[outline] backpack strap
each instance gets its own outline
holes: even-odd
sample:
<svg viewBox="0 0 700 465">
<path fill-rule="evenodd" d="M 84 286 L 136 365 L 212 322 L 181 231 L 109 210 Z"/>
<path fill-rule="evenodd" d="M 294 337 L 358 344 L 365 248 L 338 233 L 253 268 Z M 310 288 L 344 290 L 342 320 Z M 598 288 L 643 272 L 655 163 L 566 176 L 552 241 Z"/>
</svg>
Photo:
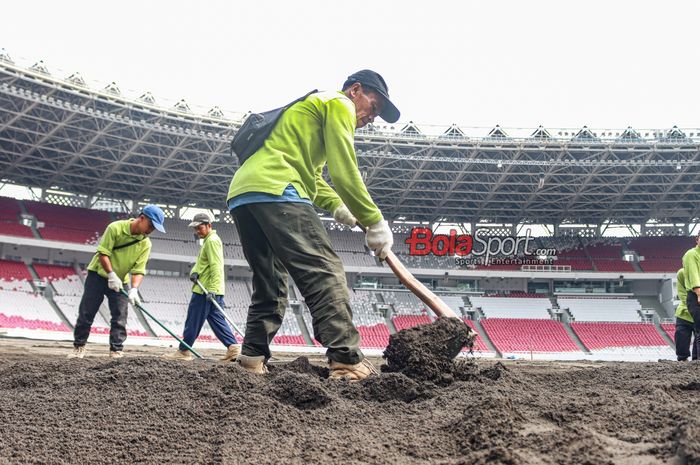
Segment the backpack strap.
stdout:
<svg viewBox="0 0 700 465">
<path fill-rule="evenodd" d="M 128 247 L 133 245 L 145 239 L 145 237 L 143 238 L 134 240 L 130 242 L 117 246 L 113 247 L 112 251 L 113 250 L 116 250 Z"/>
</svg>

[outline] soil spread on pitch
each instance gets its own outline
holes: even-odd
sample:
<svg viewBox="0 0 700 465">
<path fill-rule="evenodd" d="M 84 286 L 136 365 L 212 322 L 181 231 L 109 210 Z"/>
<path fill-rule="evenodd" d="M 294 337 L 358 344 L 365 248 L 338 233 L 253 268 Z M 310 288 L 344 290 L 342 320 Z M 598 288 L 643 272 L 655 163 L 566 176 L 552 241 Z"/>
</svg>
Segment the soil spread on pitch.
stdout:
<svg viewBox="0 0 700 465">
<path fill-rule="evenodd" d="M 401 373 L 411 378 L 422 381 L 431 381 L 441 385 L 447 385 L 455 380 L 455 372 L 464 370 L 463 363 L 455 362 L 454 358 L 464 349 L 472 350 L 475 333 L 463 322 L 457 318 L 438 318 L 435 322 L 403 330 L 390 336 L 388 347 L 384 350 L 384 357 L 388 363 L 382 366 L 382 371 L 388 373 L 392 372 Z"/>
<path fill-rule="evenodd" d="M 615 464 L 700 463 L 699 422 L 694 412 L 700 410 L 699 363 L 556 363 L 479 361 L 468 363 L 460 356 L 450 383 L 397 370 L 357 383 L 328 381 L 326 367 L 303 358 L 271 367 L 268 376 L 251 375 L 232 365 L 210 361 L 176 362 L 153 357 L 127 357 L 117 360 L 94 356 L 81 360 L 67 360 L 60 355 L 0 356 L 0 464 L 109 464 L 113 463 L 282 464 Z"/>
</svg>

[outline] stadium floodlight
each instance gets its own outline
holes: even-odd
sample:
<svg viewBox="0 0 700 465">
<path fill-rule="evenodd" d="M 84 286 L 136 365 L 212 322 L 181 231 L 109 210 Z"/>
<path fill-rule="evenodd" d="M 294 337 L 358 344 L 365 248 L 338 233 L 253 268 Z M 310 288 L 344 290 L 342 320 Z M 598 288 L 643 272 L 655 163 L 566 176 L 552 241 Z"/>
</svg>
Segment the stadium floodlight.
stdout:
<svg viewBox="0 0 700 465">
<path fill-rule="evenodd" d="M 498 169 L 499 167 L 499 169 L 503 167 L 503 165 L 502 160 L 498 160 L 497 167 Z"/>
</svg>

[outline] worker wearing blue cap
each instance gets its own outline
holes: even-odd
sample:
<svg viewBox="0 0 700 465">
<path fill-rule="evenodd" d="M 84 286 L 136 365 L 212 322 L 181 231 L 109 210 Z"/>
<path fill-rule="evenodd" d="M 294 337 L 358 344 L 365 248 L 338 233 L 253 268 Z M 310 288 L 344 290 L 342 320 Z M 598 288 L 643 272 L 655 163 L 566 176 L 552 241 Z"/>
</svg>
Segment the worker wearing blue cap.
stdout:
<svg viewBox="0 0 700 465">
<path fill-rule="evenodd" d="M 148 235 L 155 230 L 165 233 L 163 211 L 155 205 L 146 205 L 136 218 L 112 222 L 107 227 L 101 239 L 96 252 L 87 268 L 88 272 L 84 286 L 84 292 L 80 302 L 78 316 L 74 331 L 74 349 L 68 358 L 84 358 L 86 350 L 85 346 L 95 317 L 102 302 L 107 297 L 111 316 L 110 323 L 110 358 L 122 358 L 123 344 L 127 336 L 126 325 L 129 303 L 135 305 L 140 303 L 138 288 L 142 281 L 151 249 L 151 242 Z M 121 292 L 127 282 L 127 274 L 131 274 L 131 284 L 127 298 Z"/>
</svg>

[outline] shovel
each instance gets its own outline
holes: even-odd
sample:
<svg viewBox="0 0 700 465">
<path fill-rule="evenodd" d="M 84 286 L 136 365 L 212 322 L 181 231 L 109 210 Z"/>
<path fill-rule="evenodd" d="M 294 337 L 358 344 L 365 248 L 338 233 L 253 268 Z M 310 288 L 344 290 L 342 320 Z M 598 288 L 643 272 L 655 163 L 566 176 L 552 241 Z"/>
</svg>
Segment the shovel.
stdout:
<svg viewBox="0 0 700 465">
<path fill-rule="evenodd" d="M 149 312 L 140 304 L 136 304 L 136 308 L 137 307 L 145 314 L 158 324 L 162 328 L 173 337 L 180 343 L 186 347 L 190 352 L 198 358 L 202 359 L 202 356 L 197 352 L 189 345 L 177 336 L 165 326 Z M 122 288 L 121 293 L 128 298 L 128 293 Z"/>
<path fill-rule="evenodd" d="M 438 330 L 435 321 L 429 325 L 421 325 L 426 348 L 433 349 L 440 347 L 439 351 L 450 359 L 456 357 L 462 349 L 474 339 L 475 335 L 470 327 L 466 325 L 448 305 L 412 275 L 393 252 L 389 251 L 385 259 L 384 259 L 402 284 L 407 288 L 434 312 L 438 317 L 455 318 L 461 323 L 454 331 L 436 344 L 429 335 Z M 391 339 L 385 355 L 392 350 L 392 346 L 402 345 L 402 338 Z M 357 224 L 366 234 L 366 229 L 358 223 Z"/>
<path fill-rule="evenodd" d="M 437 316 L 444 317 L 458 318 L 458 316 L 450 307 L 410 273 L 393 252 L 389 251 L 385 259 L 384 259 L 402 284 L 414 294 L 434 312 Z M 364 232 L 366 232 L 366 228 L 357 222 L 357 226 Z"/>
<path fill-rule="evenodd" d="M 245 335 L 230 318 L 219 304 L 215 299 L 210 299 L 208 291 L 198 279 L 196 279 L 195 282 L 200 288 L 205 295 L 206 295 L 208 300 L 221 312 L 226 320 L 239 335 L 244 339 Z"/>
</svg>

